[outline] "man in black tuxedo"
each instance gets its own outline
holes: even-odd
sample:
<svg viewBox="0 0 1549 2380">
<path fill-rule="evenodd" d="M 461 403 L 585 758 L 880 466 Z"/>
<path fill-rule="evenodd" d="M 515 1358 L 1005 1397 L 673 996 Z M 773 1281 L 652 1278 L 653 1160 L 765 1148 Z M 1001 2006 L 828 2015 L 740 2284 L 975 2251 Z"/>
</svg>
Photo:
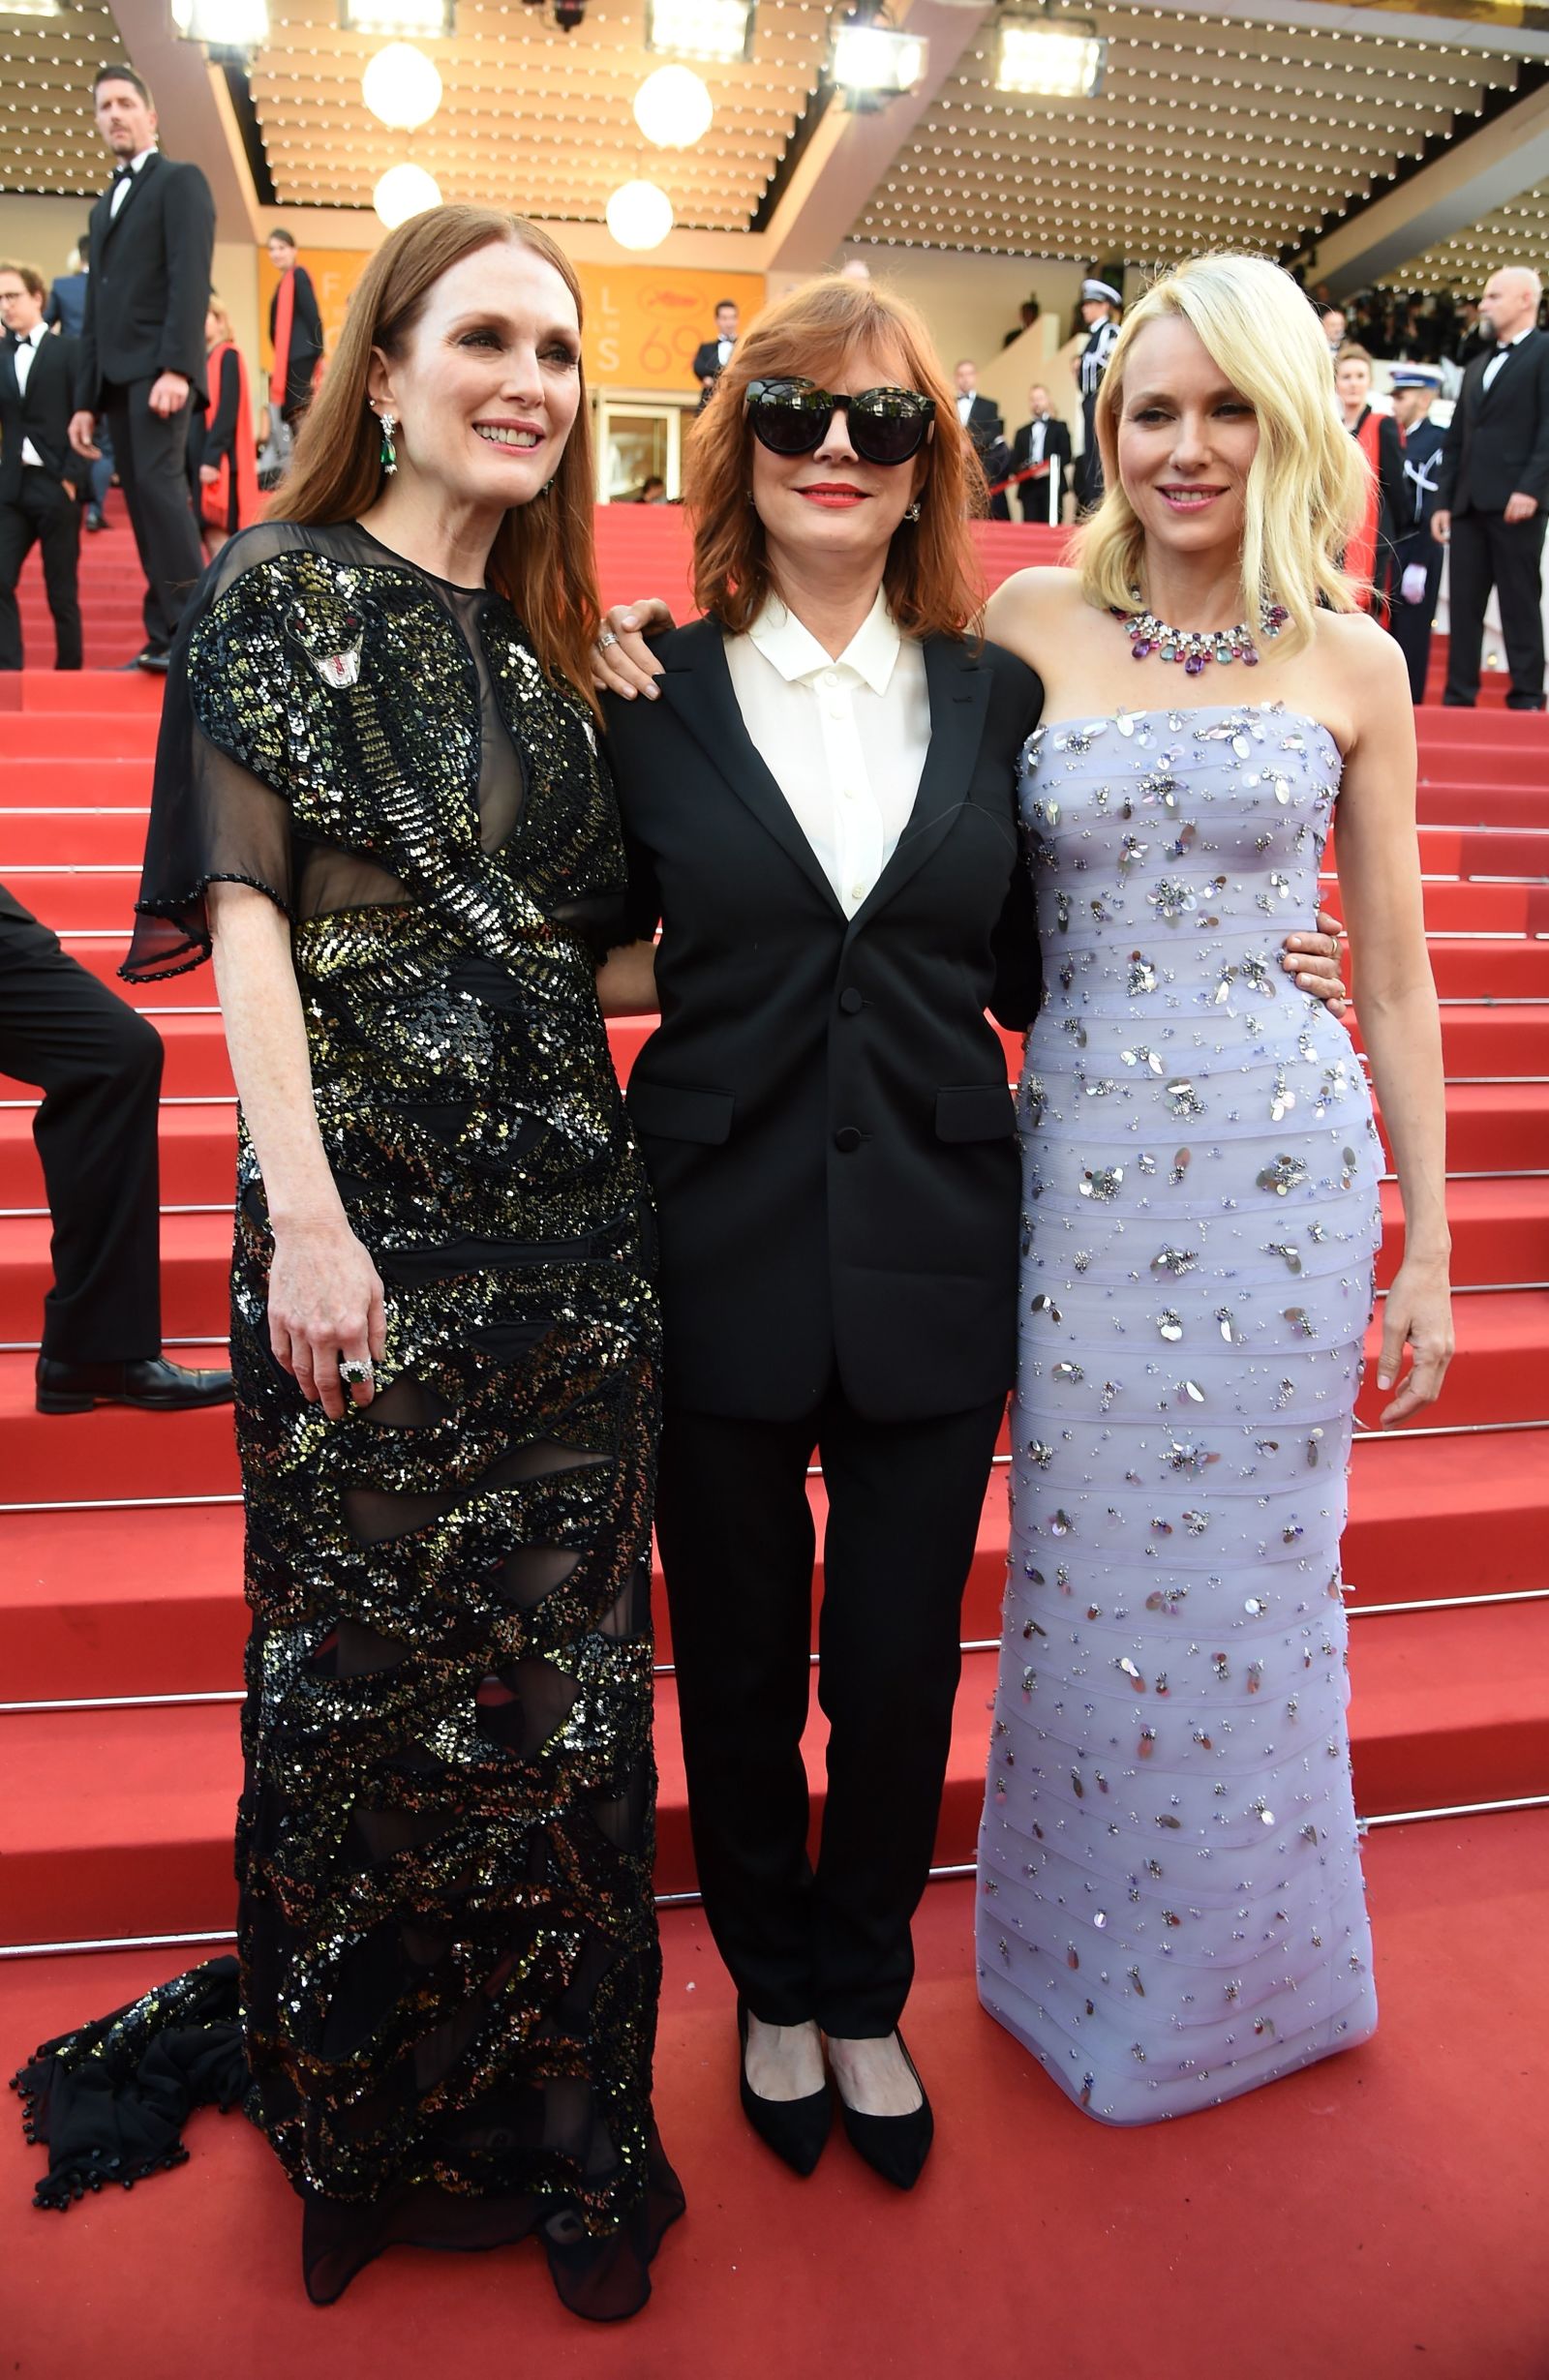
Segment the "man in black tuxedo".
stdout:
<svg viewBox="0 0 1549 2380">
<path fill-rule="evenodd" d="M 1442 452 L 1431 534 L 1450 550 L 1448 671 L 1443 702 L 1470 708 L 1477 701 L 1484 616 L 1492 584 L 1497 590 L 1511 681 L 1508 708 L 1540 710 L 1545 708 L 1541 562 L 1549 487 L 1549 340 L 1535 326 L 1542 286 L 1535 272 L 1512 266 L 1494 273 L 1481 299 L 1481 316 L 1494 335 L 1494 346 L 1469 366 Z"/>
<path fill-rule="evenodd" d="M 734 301 L 721 301 L 715 308 L 715 337 L 701 344 L 694 356 L 692 370 L 700 384 L 702 407 L 714 391 L 715 381 L 730 360 L 739 332 L 740 316 L 738 307 Z"/>
<path fill-rule="evenodd" d="M 1062 503 L 1072 458 L 1072 443 L 1069 428 L 1052 414 L 1048 390 L 1040 382 L 1029 388 L 1030 420 L 1017 428 L 1013 444 L 1013 469 L 1017 472 L 1040 467 L 1042 476 L 1020 481 L 1018 492 L 1023 521 L 1058 525 L 1062 516 Z"/>
<path fill-rule="evenodd" d="M 312 400 L 317 374 L 323 355 L 323 333 L 320 314 L 310 273 L 298 262 L 296 242 L 289 230 L 276 226 L 265 242 L 270 262 L 281 277 L 270 299 L 269 333 L 274 360 L 270 387 L 271 401 L 279 406 L 285 421 L 293 431 Z M 282 305 L 289 278 L 289 304 Z"/>
<path fill-rule="evenodd" d="M 95 419 L 106 413 L 147 586 L 144 616 L 147 642 L 137 665 L 163 673 L 188 593 L 204 567 L 191 498 L 185 460 L 191 406 L 206 396 L 204 322 L 211 285 L 215 211 L 209 186 L 197 166 L 165 159 L 156 147 L 157 119 L 147 85 L 131 68 L 101 69 L 93 85 L 97 129 L 118 162 L 111 185 L 93 209 L 90 228 L 92 260 L 71 443 L 83 458 L 96 459 Z"/>
<path fill-rule="evenodd" d="M 959 359 L 955 370 L 956 407 L 959 423 L 976 450 L 987 478 L 993 481 L 1008 474 L 1012 458 L 1005 442 L 1003 418 L 993 402 L 978 393 L 977 364 L 972 358 Z M 1005 492 L 990 497 L 989 517 L 1009 521 L 1011 514 Z"/>
<path fill-rule="evenodd" d="M 83 661 L 77 581 L 81 513 L 78 499 L 87 468 L 72 449 L 68 436 L 77 363 L 76 341 L 51 336 L 43 320 L 47 290 L 40 273 L 30 265 L 0 264 L 0 317 L 8 336 L 0 356 L 0 671 L 23 667 L 23 648 L 15 590 L 24 562 L 35 544 L 41 548 L 45 583 L 54 625 L 57 670 L 79 670 Z"/>
</svg>

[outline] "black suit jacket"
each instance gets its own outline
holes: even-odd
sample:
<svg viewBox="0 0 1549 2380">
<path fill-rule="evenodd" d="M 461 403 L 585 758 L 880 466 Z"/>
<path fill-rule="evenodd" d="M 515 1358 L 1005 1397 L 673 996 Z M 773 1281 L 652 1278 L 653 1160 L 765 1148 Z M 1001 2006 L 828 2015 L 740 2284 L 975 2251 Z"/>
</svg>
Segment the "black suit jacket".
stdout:
<svg viewBox="0 0 1549 2380">
<path fill-rule="evenodd" d="M 1057 467 L 1061 499 L 1066 490 L 1072 460 L 1072 442 L 1070 429 L 1061 421 L 1051 416 L 1045 421 L 1045 460 Z M 1048 515 L 1048 487 L 1047 479 L 1022 482 L 1017 491 L 1021 502 L 1024 517 L 1046 522 Z M 1027 421 L 1017 429 L 1013 443 L 1013 469 L 1018 471 L 1029 467 L 1033 424 Z M 1054 517 L 1059 517 L 1057 503 Z"/>
<path fill-rule="evenodd" d="M 76 489 L 86 483 L 90 467 L 69 446 L 68 424 L 75 407 L 75 388 L 78 366 L 77 342 L 67 337 L 47 335 L 39 343 L 24 393 L 19 388 L 15 366 L 15 346 L 9 339 L 0 349 L 0 500 L 16 501 L 23 477 L 22 440 L 31 439 L 47 473 Z"/>
<path fill-rule="evenodd" d="M 719 340 L 714 338 L 700 345 L 694 355 L 692 369 L 696 380 L 702 382 L 706 379 L 717 377 L 723 368 L 719 360 Z"/>
<path fill-rule="evenodd" d="M 110 189 L 98 199 L 90 219 L 91 254 L 77 391 L 79 407 L 101 411 L 105 382 L 129 383 L 171 371 L 184 375 L 198 395 L 206 393 L 204 323 L 210 292 L 215 206 L 201 169 L 153 153 L 133 180 L 116 217 L 110 215 Z"/>
<path fill-rule="evenodd" d="M 1033 894 L 1016 818 L 1015 766 L 1043 702 L 1038 678 L 1006 651 L 937 637 L 925 644 L 932 736 L 912 816 L 879 882 L 853 919 L 847 919 L 796 819 L 742 723 L 718 623 L 706 619 L 671 633 L 654 647 L 665 672 L 657 704 L 608 703 L 608 725 L 630 859 L 633 921 L 641 934 L 663 922 L 656 966 L 662 1021 L 635 1063 L 626 1097 L 659 1206 L 668 1399 L 689 1409 L 765 1420 L 793 1419 L 813 1408 L 835 1371 L 857 1409 L 875 1419 L 919 1418 L 964 1409 L 1003 1395 L 1015 1373 L 1019 1172 L 1004 1049 L 984 1009 L 1018 1030 L 1031 1022 L 1041 986 Z"/>
<path fill-rule="evenodd" d="M 1496 350 L 1477 356 L 1468 368 L 1443 446 L 1438 483 L 1437 509 L 1451 512 L 1502 512 L 1513 492 L 1532 496 L 1542 508 L 1549 500 L 1549 337 L 1533 329 L 1507 358 L 1488 392 L 1483 387 L 1484 373 Z"/>
<path fill-rule="evenodd" d="M 1003 418 L 993 401 L 976 394 L 972 401 L 965 428 L 967 435 L 982 458 L 994 443 L 1004 437 Z M 955 414 L 957 401 L 955 395 L 953 402 Z"/>
</svg>

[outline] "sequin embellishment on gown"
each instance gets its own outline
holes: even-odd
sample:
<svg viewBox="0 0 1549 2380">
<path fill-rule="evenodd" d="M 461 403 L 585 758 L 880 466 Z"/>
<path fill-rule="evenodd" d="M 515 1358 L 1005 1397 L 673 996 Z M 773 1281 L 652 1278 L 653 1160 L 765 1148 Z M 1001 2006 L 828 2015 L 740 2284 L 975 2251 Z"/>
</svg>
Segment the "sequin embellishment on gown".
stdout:
<svg viewBox="0 0 1549 2380">
<path fill-rule="evenodd" d="M 1281 969 L 1282 936 L 1315 913 L 1318 870 L 1339 784 L 1340 753 L 1326 728 L 1278 707 L 1215 707 L 1041 727 L 1024 753 L 1023 817 L 1032 837 L 1048 990 L 1021 1083 L 1025 1199 L 1009 1583 L 979 1864 L 977 1947 L 980 1998 L 1082 2108 L 1111 2124 L 1139 2124 L 1211 2105 L 1366 2037 L 1376 2014 L 1345 1717 L 1347 1631 L 1339 1570 L 1352 1423 L 1379 1230 L 1380 1155 L 1367 1089 L 1344 1028 Z"/>
</svg>

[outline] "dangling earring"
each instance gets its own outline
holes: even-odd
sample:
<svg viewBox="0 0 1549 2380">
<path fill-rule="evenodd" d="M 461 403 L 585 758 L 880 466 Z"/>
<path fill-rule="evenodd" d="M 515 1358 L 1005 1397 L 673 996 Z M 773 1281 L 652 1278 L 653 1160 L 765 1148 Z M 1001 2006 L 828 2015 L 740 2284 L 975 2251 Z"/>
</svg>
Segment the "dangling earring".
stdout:
<svg viewBox="0 0 1549 2380">
<path fill-rule="evenodd" d="M 922 509 L 920 500 L 916 497 L 906 508 L 902 518 L 909 523 L 918 523 L 921 517 Z"/>
<path fill-rule="evenodd" d="M 380 465 L 385 475 L 395 475 L 398 466 L 393 435 L 397 425 L 397 417 L 390 411 L 384 411 L 379 417 L 380 436 Z"/>
</svg>

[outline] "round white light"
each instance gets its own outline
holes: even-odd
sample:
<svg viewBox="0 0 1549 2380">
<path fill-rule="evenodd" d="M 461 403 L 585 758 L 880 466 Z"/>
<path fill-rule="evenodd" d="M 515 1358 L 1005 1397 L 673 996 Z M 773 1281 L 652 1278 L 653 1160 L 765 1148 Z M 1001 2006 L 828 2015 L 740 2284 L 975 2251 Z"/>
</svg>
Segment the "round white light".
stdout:
<svg viewBox="0 0 1549 2380">
<path fill-rule="evenodd" d="M 385 171 L 376 185 L 373 201 L 378 216 L 390 231 L 410 219 L 441 204 L 441 194 L 434 178 L 423 168 L 410 163 L 402 163 Z"/>
<path fill-rule="evenodd" d="M 713 121 L 714 107 L 709 89 L 701 77 L 685 65 L 668 64 L 649 75 L 634 98 L 633 110 L 638 127 L 650 142 L 663 148 L 687 148 L 702 138 Z"/>
<path fill-rule="evenodd" d="M 442 81 L 437 66 L 427 54 L 409 43 L 390 43 L 369 60 L 362 77 L 362 91 L 368 108 L 383 123 L 395 129 L 412 130 L 428 122 L 438 109 L 442 99 Z"/>
<path fill-rule="evenodd" d="M 608 199 L 605 211 L 606 224 L 615 240 L 625 249 L 644 251 L 658 247 L 673 227 L 674 216 L 671 201 L 663 191 L 650 181 L 634 180 L 623 184 Z"/>
</svg>

